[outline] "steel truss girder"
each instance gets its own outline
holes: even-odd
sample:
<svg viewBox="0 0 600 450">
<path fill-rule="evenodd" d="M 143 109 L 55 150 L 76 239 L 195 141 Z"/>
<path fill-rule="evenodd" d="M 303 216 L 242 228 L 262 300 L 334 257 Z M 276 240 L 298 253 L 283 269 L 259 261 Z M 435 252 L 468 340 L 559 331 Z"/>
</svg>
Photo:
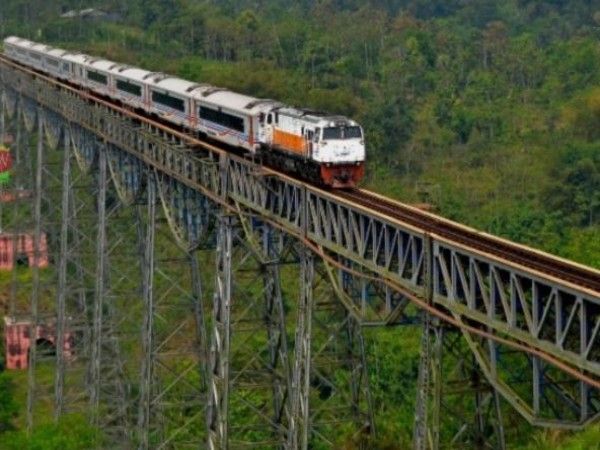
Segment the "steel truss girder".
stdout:
<svg viewBox="0 0 600 450">
<path fill-rule="evenodd" d="M 242 205 L 282 226 L 290 233 L 307 237 L 330 251 L 349 259 L 376 273 L 380 278 L 391 281 L 419 295 L 424 294 L 424 234 L 420 231 L 344 202 L 325 192 L 309 188 L 292 180 L 264 176 L 251 162 L 231 156 L 203 151 L 192 152 L 175 136 L 139 124 L 100 105 L 93 105 L 71 93 L 54 89 L 47 83 L 4 67 L 2 78 L 8 85 L 121 148 L 166 176 L 173 178 L 217 201 L 231 207 L 230 201 Z M 529 346 L 543 350 L 553 357 L 599 376 L 600 372 L 597 353 L 600 327 L 599 299 L 597 295 L 504 261 L 473 252 L 436 236 L 432 236 L 433 257 L 430 270 L 434 273 L 433 289 L 434 306 L 451 311 L 457 318 L 477 323 L 492 333 L 508 336 Z M 380 307 L 370 308 L 360 316 L 361 323 L 380 324 L 394 322 L 397 312 L 386 302 Z M 582 408 L 590 417 L 595 412 Z"/>
</svg>

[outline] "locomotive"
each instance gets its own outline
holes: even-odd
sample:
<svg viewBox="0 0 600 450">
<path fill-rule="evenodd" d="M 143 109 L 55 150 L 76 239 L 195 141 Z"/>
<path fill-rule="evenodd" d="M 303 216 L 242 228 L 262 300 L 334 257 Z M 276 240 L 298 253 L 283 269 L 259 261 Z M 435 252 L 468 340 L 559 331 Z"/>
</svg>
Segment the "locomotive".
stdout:
<svg viewBox="0 0 600 450">
<path fill-rule="evenodd" d="M 274 100 L 255 98 L 208 84 L 190 82 L 167 74 L 152 72 L 80 53 L 67 51 L 16 37 L 9 37 L 4 40 L 4 55 L 13 61 L 131 107 L 208 138 L 257 155 L 268 165 L 301 176 L 309 181 L 333 188 L 349 188 L 354 186 L 364 177 L 365 147 L 363 129 L 358 123 L 346 117 L 329 115 L 311 110 L 290 107 Z"/>
</svg>

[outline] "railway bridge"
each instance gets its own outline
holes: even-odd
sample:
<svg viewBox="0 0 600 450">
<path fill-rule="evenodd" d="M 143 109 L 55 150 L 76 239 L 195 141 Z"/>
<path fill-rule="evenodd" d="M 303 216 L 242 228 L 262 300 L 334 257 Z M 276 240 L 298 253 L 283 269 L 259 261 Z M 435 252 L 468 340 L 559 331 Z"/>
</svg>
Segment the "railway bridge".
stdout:
<svg viewBox="0 0 600 450">
<path fill-rule="evenodd" d="M 29 353 L 27 423 L 32 430 L 51 410 L 56 418 L 79 411 L 104 430 L 109 443 L 127 448 L 377 448 L 382 433 L 377 420 L 387 414 L 386 404 L 404 403 L 415 411 L 409 438 L 397 439 L 400 448 L 410 441 L 415 449 L 460 448 L 506 448 L 522 425 L 579 429 L 599 418 L 600 405 L 600 272 L 466 227 L 365 190 L 328 191 L 263 166 L 105 100 L 0 58 L 0 135 L 12 133 L 15 166 L 11 188 L 32 193 L 0 204 L 3 232 L 32 234 L 36 253 L 44 237 L 49 267 L 31 266 L 28 277 L 13 271 L 8 315 L 29 314 L 32 334 L 42 322 L 54 329 L 56 345 L 52 352 L 32 346 Z M 398 328 L 417 356 L 393 373 L 411 396 L 382 388 L 374 394 L 372 384 L 386 385 L 385 376 L 367 348 L 380 336 L 378 352 L 395 351 Z M 65 335 L 73 340 L 65 352 Z"/>
</svg>

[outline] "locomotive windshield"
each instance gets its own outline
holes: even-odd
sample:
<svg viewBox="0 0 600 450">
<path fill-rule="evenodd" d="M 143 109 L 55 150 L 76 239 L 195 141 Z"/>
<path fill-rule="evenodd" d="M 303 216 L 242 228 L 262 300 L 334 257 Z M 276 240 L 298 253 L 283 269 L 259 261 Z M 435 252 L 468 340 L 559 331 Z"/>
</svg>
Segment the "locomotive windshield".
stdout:
<svg viewBox="0 0 600 450">
<path fill-rule="evenodd" d="M 362 132 L 360 127 L 356 126 L 351 126 L 349 127 L 329 127 L 323 129 L 323 140 L 332 140 L 355 139 L 360 139 L 362 136 Z"/>
<path fill-rule="evenodd" d="M 357 126 L 353 126 L 351 127 L 347 127 L 343 129 L 345 139 L 351 139 L 358 138 L 358 139 L 362 138 L 362 135 L 361 128 Z"/>
</svg>

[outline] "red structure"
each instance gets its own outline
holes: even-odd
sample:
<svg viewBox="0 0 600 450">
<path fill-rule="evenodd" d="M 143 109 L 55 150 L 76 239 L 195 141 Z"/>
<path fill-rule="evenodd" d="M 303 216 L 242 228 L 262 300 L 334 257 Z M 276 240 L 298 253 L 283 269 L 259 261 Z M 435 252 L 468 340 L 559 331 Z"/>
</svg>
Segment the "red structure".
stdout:
<svg viewBox="0 0 600 450">
<path fill-rule="evenodd" d="M 24 369 L 28 367 L 28 362 L 29 350 L 32 344 L 30 333 L 31 322 L 29 320 L 4 317 L 5 327 L 6 368 L 10 370 Z M 50 325 L 40 325 L 37 327 L 34 345 L 44 345 L 48 347 L 55 347 L 55 343 L 56 339 L 54 326 Z M 73 346 L 74 336 L 70 333 L 65 333 L 64 346 L 64 353 L 66 358 L 71 358 L 73 355 Z"/>
<path fill-rule="evenodd" d="M 41 233 L 37 258 L 34 248 L 34 235 L 27 233 L 12 234 L 10 233 L 2 233 L 0 236 L 0 270 L 13 270 L 15 261 L 26 261 L 29 267 L 36 267 L 44 268 L 48 266 L 48 255 L 46 233 Z"/>
<path fill-rule="evenodd" d="M 33 197 L 33 193 L 31 190 L 19 189 L 15 189 L 13 190 L 0 190 L 0 203 L 9 203 L 17 201 L 17 200 L 26 199 Z"/>
<path fill-rule="evenodd" d="M 10 170 L 13 166 L 13 159 L 11 154 L 8 148 L 1 145 L 0 146 L 0 172 L 5 172 Z"/>
</svg>

